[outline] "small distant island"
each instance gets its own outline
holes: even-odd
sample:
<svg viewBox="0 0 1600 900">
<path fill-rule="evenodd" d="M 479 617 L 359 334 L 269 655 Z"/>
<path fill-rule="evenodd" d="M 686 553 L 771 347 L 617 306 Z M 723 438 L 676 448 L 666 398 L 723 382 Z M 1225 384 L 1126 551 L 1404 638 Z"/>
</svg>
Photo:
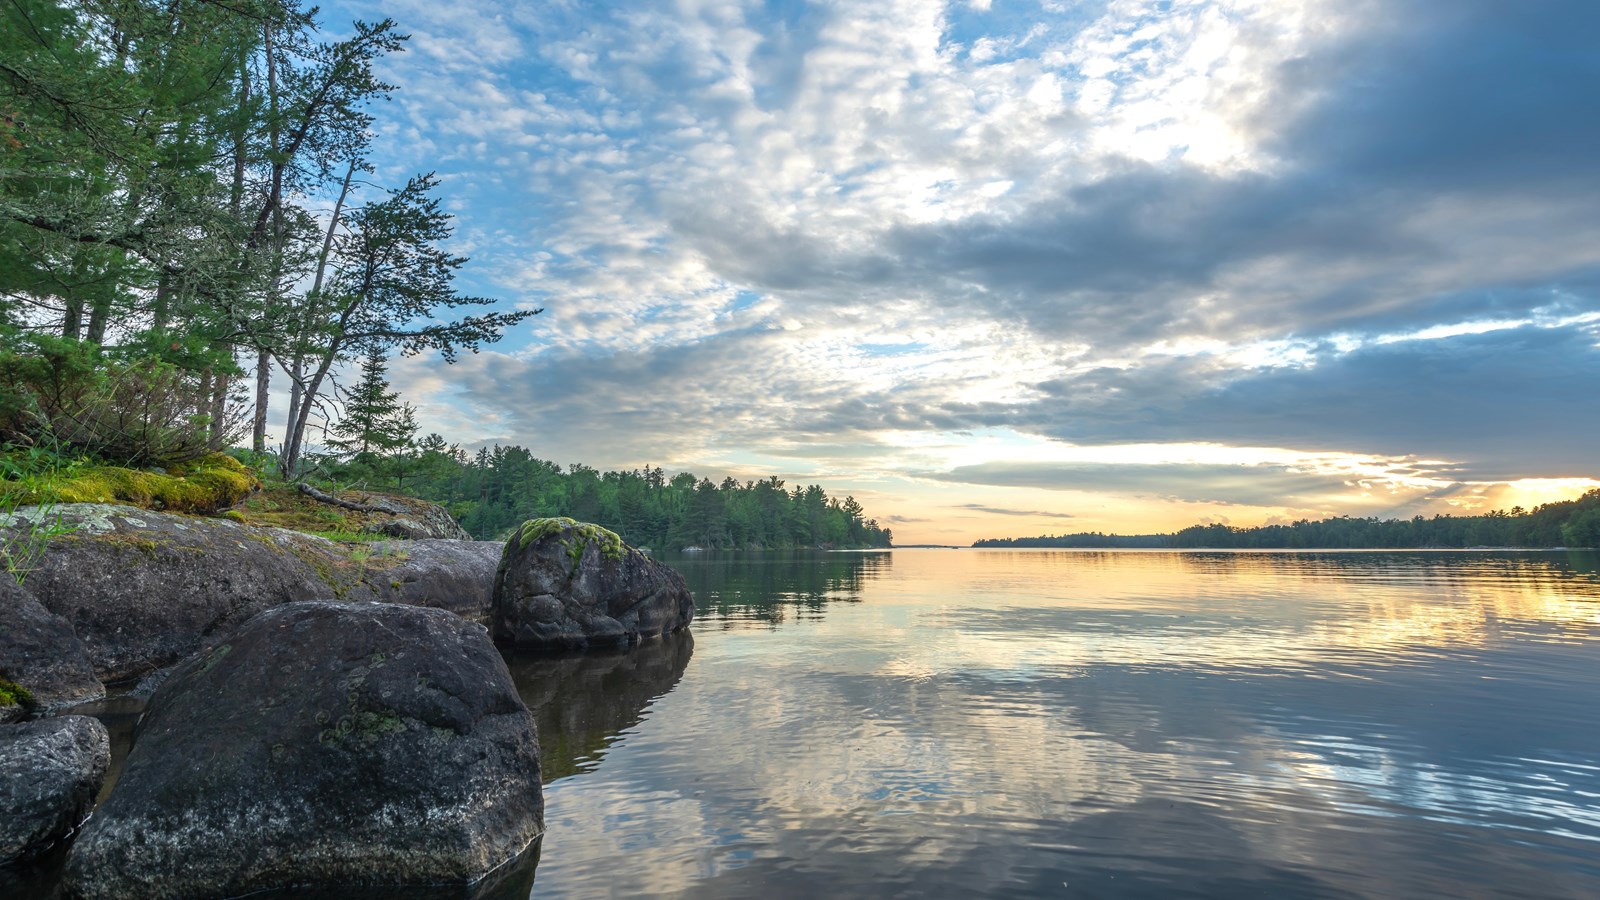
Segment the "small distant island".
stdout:
<svg viewBox="0 0 1600 900">
<path fill-rule="evenodd" d="M 1125 535 L 1092 532 L 1012 538 L 984 538 L 971 544 L 976 548 L 1277 549 L 1461 549 L 1477 547 L 1538 548 L 1600 548 L 1600 489 L 1591 490 L 1576 499 L 1545 504 L 1530 511 L 1517 507 L 1476 516 L 1435 515 L 1431 518 L 1389 519 L 1339 517 L 1251 527 L 1236 527 L 1223 524 L 1196 524 L 1172 533 Z"/>
</svg>

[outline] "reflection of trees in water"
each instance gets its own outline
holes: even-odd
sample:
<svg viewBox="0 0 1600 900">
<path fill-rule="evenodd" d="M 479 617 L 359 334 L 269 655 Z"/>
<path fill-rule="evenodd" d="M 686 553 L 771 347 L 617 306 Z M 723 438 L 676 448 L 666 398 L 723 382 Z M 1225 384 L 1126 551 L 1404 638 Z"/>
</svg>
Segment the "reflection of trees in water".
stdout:
<svg viewBox="0 0 1600 900">
<path fill-rule="evenodd" d="M 684 575 L 695 597 L 697 622 L 701 625 L 730 629 L 758 622 L 772 628 L 792 617 L 798 619 L 820 619 L 829 603 L 860 601 L 864 584 L 886 573 L 892 563 L 892 553 L 795 551 L 789 552 L 696 554 L 679 556 L 666 561 Z"/>
<path fill-rule="evenodd" d="M 625 653 L 559 657 L 523 655 L 510 650 L 506 659 L 519 693 L 536 718 L 541 748 L 542 775 L 545 784 L 593 768 L 622 732 L 638 723 L 650 703 L 670 691 L 683 675 L 693 650 L 693 635 L 687 630 L 660 640 L 646 642 Z"/>
</svg>

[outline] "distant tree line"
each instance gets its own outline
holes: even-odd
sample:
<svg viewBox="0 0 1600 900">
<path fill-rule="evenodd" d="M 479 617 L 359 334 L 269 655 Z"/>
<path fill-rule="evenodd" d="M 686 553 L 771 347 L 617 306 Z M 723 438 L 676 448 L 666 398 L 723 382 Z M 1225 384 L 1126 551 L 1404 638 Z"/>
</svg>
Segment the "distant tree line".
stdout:
<svg viewBox="0 0 1600 900">
<path fill-rule="evenodd" d="M 1170 548 L 1271 549 L 1455 548 L 1484 546 L 1538 548 L 1562 546 L 1600 549 L 1600 489 L 1592 490 L 1575 499 L 1544 504 L 1530 511 L 1517 507 L 1476 516 L 1435 515 L 1431 518 L 1390 519 L 1337 517 L 1316 521 L 1302 520 L 1289 524 L 1243 528 L 1220 524 L 1193 525 L 1170 534 L 1120 535 L 1096 532 L 1016 538 L 980 539 L 972 545 L 981 548 Z"/>
<path fill-rule="evenodd" d="M 853 549 L 891 546 L 892 531 L 869 518 L 855 498 L 833 499 L 818 485 L 788 487 L 777 477 L 740 482 L 730 477 L 719 483 L 684 472 L 668 477 L 661 468 L 601 472 L 578 462 L 564 467 L 538 458 L 521 446 L 497 446 L 469 454 L 435 433 L 406 449 L 384 453 L 357 452 L 341 462 L 325 461 L 326 472 L 338 482 L 393 489 L 445 505 L 471 534 L 483 540 L 498 537 L 528 518 L 560 515 L 598 524 L 618 532 L 629 544 L 662 550 L 696 546 L 708 549 L 786 549 L 810 547 Z M 347 440 L 362 440 L 362 431 L 356 428 Z"/>
</svg>

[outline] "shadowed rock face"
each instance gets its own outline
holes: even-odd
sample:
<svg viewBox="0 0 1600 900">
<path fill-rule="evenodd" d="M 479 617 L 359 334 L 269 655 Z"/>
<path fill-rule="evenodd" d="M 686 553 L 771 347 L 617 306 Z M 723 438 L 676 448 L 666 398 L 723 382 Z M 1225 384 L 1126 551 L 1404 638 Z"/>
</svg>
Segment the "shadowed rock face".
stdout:
<svg viewBox="0 0 1600 900">
<path fill-rule="evenodd" d="M 445 608 L 471 619 L 486 620 L 500 545 L 486 542 L 439 540 L 387 543 L 376 547 L 347 545 L 284 529 L 247 526 L 221 519 L 196 518 L 110 505 L 65 503 L 49 512 L 77 530 L 53 540 L 27 581 L 27 589 L 46 609 L 65 620 L 82 644 L 100 680 L 113 681 L 138 677 L 182 659 L 214 633 L 283 603 L 317 599 L 380 600 Z M 0 528 L 27 528 L 24 510 L 8 521 L 0 520 Z"/>
<path fill-rule="evenodd" d="M 37 707 L 46 710 L 105 697 L 105 689 L 97 679 L 85 649 L 65 620 L 51 613 L 7 575 L 0 573 L 0 678 L 17 684 L 29 691 Z M 6 714 L 0 708 L 0 718 Z"/>
<path fill-rule="evenodd" d="M 110 761 L 109 738 L 106 729 L 96 720 L 82 716 L 68 716 L 0 727 L 0 824 L 0 865 L 36 854 L 71 831 L 88 814 Z"/>
<path fill-rule="evenodd" d="M 74 844 L 67 861 L 67 887 L 86 899 L 136 896 L 191 897 L 235 895 L 296 885 L 469 883 L 522 853 L 542 830 L 543 804 L 535 724 L 484 628 L 444 611 L 396 605 L 318 601 L 285 605 L 261 614 L 183 662 L 153 695 L 116 788 Z"/>
<path fill-rule="evenodd" d="M 624 544 L 617 535 L 604 529 L 565 518 L 529 520 L 506 543 L 495 579 L 493 609 L 496 636 L 521 647 L 565 651 L 628 646 L 677 631 L 690 623 L 694 610 L 693 599 L 681 574 Z"/>
</svg>

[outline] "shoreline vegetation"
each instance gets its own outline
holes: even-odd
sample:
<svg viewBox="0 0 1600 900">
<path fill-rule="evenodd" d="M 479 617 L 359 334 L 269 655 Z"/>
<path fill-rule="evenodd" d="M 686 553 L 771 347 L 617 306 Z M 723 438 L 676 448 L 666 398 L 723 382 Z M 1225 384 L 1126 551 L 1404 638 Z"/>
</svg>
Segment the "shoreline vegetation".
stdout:
<svg viewBox="0 0 1600 900">
<path fill-rule="evenodd" d="M 1197 524 L 1172 533 L 1125 535 L 1090 532 L 1029 537 L 986 538 L 973 542 L 972 548 L 1177 549 L 1443 549 L 1504 548 L 1511 549 L 1600 548 L 1600 489 L 1594 489 L 1573 500 L 1552 502 L 1527 511 L 1520 507 L 1474 516 L 1435 515 L 1431 518 L 1390 519 L 1338 517 L 1240 528 L 1223 524 Z"/>
<path fill-rule="evenodd" d="M 879 525 L 852 496 L 833 498 L 819 485 L 785 487 L 785 481 L 773 475 L 760 481 L 725 478 L 719 483 L 683 471 L 669 478 L 661 467 L 602 472 L 578 462 L 563 466 L 534 457 L 528 449 L 513 445 L 481 449 L 472 457 L 434 435 L 426 439 L 408 463 L 415 468 L 406 487 L 415 497 L 444 505 L 476 539 L 500 538 L 527 519 L 564 516 L 608 528 L 632 546 L 669 550 L 691 547 L 707 549 L 867 549 L 891 547 L 893 530 Z"/>
</svg>

